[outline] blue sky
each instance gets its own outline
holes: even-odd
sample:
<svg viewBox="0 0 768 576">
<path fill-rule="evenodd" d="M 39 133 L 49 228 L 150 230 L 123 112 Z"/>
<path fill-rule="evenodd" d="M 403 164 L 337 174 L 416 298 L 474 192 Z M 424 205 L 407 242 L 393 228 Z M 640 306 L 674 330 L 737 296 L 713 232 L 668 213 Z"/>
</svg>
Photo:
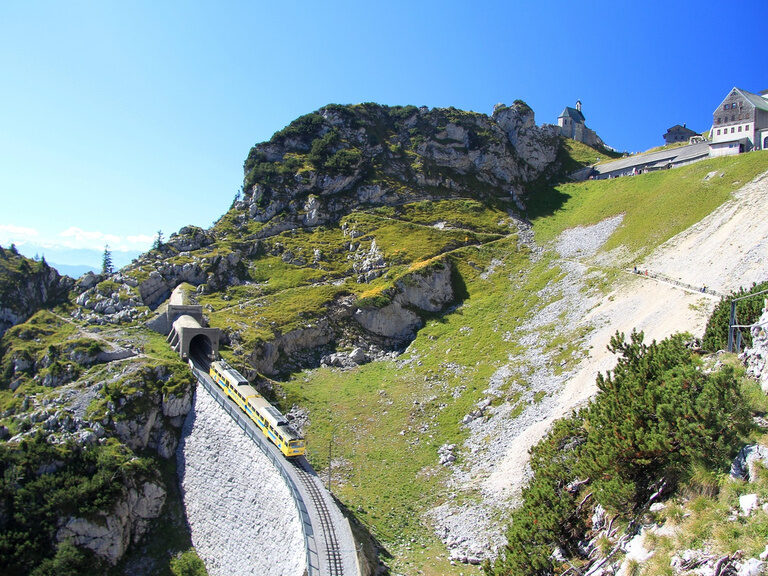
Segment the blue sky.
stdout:
<svg viewBox="0 0 768 576">
<path fill-rule="evenodd" d="M 59 263 L 96 265 L 104 243 L 127 254 L 148 248 L 157 229 L 168 235 L 187 223 L 207 227 L 227 209 L 242 182 L 242 164 L 251 145 L 264 140 L 295 118 L 329 103 L 373 102 L 456 107 L 490 114 L 495 103 L 523 99 L 535 110 L 537 123 L 554 122 L 563 108 L 581 98 L 587 122 L 610 146 L 635 152 L 660 144 L 666 128 L 680 122 L 702 132 L 710 126 L 712 112 L 733 85 L 756 92 L 768 88 L 767 46 L 759 28 L 768 21 L 768 1 L 747 0 L 737 3 L 699 1 L 593 2 L 398 1 L 378 2 L 129 2 L 4 0 L 0 5 L 0 245 L 16 242 L 23 252 L 44 252 L 48 259 Z"/>
</svg>

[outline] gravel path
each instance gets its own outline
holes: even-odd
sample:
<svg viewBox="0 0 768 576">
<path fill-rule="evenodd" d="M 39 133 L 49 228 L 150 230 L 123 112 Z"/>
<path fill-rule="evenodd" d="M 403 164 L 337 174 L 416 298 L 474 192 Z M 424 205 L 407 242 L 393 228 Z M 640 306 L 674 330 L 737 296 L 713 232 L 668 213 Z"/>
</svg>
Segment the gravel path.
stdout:
<svg viewBox="0 0 768 576">
<path fill-rule="evenodd" d="M 182 491 L 193 543 L 211 576 L 300 576 L 305 570 L 304 544 L 298 514 L 288 489 L 279 473 L 264 455 L 204 389 L 198 386 L 195 403 L 186 420 L 177 454 Z"/>
<path fill-rule="evenodd" d="M 507 403 L 488 408 L 482 418 L 468 424 L 472 433 L 462 449 L 465 465 L 456 467 L 449 487 L 453 496 L 468 490 L 480 496 L 479 502 L 458 504 L 450 500 L 428 514 L 453 557 L 463 561 L 492 556 L 505 541 L 503 533 L 505 513 L 519 501 L 520 491 L 529 477 L 528 450 L 544 436 L 552 423 L 588 401 L 596 392 L 595 377 L 613 368 L 616 358 L 605 348 L 617 330 L 628 334 L 634 329 L 645 332 L 646 340 L 663 339 L 673 333 L 687 331 L 700 337 L 717 298 L 640 275 L 626 273 L 607 297 L 587 288 L 586 264 L 613 265 L 610 253 L 596 253 L 623 219 L 620 215 L 588 227 L 580 227 L 565 231 L 553 245 L 562 259 L 558 264 L 566 275 L 558 282 L 545 288 L 539 295 L 543 302 L 550 302 L 530 319 L 523 341 L 528 352 L 499 369 L 489 382 L 486 398 L 493 398 L 498 390 L 509 386 L 520 366 L 527 367 L 525 397 L 532 399 L 537 392 L 546 395 L 514 417 L 514 407 Z M 655 271 L 693 286 L 707 286 L 723 293 L 768 277 L 768 171 L 736 192 L 733 198 L 699 223 L 659 247 L 639 268 Z M 590 353 L 572 368 L 558 374 L 544 348 L 540 330 L 554 322 L 556 333 L 571 334 L 589 328 L 582 348 Z"/>
</svg>

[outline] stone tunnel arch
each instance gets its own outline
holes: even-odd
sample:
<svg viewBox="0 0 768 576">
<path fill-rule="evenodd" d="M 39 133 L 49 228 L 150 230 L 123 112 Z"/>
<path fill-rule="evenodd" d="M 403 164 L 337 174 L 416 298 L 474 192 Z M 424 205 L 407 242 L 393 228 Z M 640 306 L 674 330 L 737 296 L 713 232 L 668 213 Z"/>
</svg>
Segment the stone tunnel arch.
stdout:
<svg viewBox="0 0 768 576">
<path fill-rule="evenodd" d="M 201 347 L 206 349 L 206 339 L 210 346 L 210 351 L 207 359 L 214 359 L 218 352 L 220 331 L 216 328 L 202 327 L 198 319 L 189 315 L 181 315 L 173 322 L 171 330 L 168 336 L 168 341 L 171 345 L 179 354 L 183 360 L 189 359 L 191 344 L 195 341 L 198 351 Z M 205 340 L 197 339 L 203 337 Z"/>
</svg>

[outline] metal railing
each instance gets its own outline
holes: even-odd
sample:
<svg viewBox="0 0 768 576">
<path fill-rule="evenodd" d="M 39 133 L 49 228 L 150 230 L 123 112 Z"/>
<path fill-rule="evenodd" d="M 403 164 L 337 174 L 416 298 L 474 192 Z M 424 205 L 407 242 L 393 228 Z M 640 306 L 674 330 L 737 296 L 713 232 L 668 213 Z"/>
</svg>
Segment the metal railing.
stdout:
<svg viewBox="0 0 768 576">
<path fill-rule="evenodd" d="M 768 293 L 768 290 L 764 290 L 759 292 L 736 298 L 732 298 L 730 304 L 730 311 L 728 337 L 728 352 L 740 352 L 742 340 L 741 328 L 750 328 L 755 325 L 739 325 L 737 318 L 736 303 L 739 301 L 763 295 Z"/>
<path fill-rule="evenodd" d="M 286 470 L 286 463 L 284 459 L 275 455 L 268 444 L 268 441 L 249 419 L 247 419 L 237 407 L 233 407 L 222 392 L 203 375 L 199 374 L 200 369 L 193 369 L 196 378 L 247 435 L 257 445 L 279 472 L 289 489 L 290 493 L 301 519 L 301 525 L 306 554 L 307 576 L 319 576 L 319 557 L 314 540 L 314 535 L 308 511 L 301 495 L 293 479 Z"/>
</svg>

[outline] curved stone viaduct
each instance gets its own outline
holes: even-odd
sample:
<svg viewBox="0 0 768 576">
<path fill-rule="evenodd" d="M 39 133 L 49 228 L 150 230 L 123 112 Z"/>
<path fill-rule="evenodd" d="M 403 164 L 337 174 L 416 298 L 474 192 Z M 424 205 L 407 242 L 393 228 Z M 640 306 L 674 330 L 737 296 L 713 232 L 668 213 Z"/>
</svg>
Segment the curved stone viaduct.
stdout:
<svg viewBox="0 0 768 576">
<path fill-rule="evenodd" d="M 199 384 L 194 405 L 187 418 L 177 454 L 182 492 L 193 542 L 211 575 L 244 576 L 271 574 L 289 576 L 358 576 L 360 572 L 357 549 L 350 525 L 307 461 L 302 457 L 290 463 L 261 431 L 211 379 L 207 370 L 209 362 L 218 356 L 219 330 L 205 325 L 201 306 L 188 302 L 183 288 L 179 286 L 172 293 L 165 312 L 149 323 L 151 329 L 167 334 L 167 340 L 182 359 L 187 360 Z"/>
<path fill-rule="evenodd" d="M 185 504 L 195 547 L 200 547 L 202 556 L 215 567 L 211 573 L 252 575 L 265 574 L 291 574 L 295 561 L 292 557 L 296 550 L 304 550 L 301 572 L 310 576 L 358 576 L 360 572 L 356 543 L 350 525 L 307 461 L 302 457 L 290 463 L 208 376 L 204 362 L 194 357 L 190 363 L 199 384 L 195 408 L 191 411 L 185 426 L 185 435 L 178 453 Z M 193 465 L 190 461 L 188 447 L 195 445 L 195 423 L 200 406 L 204 411 L 203 422 L 210 417 L 211 397 L 219 411 L 212 419 L 228 419 L 230 426 L 216 434 L 202 433 L 220 463 L 201 484 L 187 478 Z M 226 500 L 232 504 L 231 512 L 222 511 L 211 514 L 211 506 L 189 506 L 186 501 L 223 484 L 237 487 L 237 493 L 219 490 L 217 501 Z M 253 561 L 235 571 L 241 562 L 216 544 L 210 549 L 211 541 L 238 542 L 234 548 L 246 547 L 251 555 L 260 554 L 260 562 Z M 231 443 L 243 446 L 222 461 L 219 451 Z M 276 499 L 272 494 L 277 483 L 289 493 Z M 300 527 L 303 546 L 294 546 L 296 524 Z M 244 537 L 241 531 L 256 527 L 255 538 Z M 276 526 L 281 553 L 274 553 Z M 276 510 L 282 510 L 279 521 L 270 521 Z M 265 504 L 272 507 L 265 516 L 262 509 Z M 243 518 L 243 505 L 252 507 Z M 251 496 L 240 496 L 244 487 Z M 271 568 L 264 571 L 262 562 L 267 562 Z M 263 491 L 264 499 L 252 496 Z M 216 573 L 217 565 L 224 569 Z"/>
</svg>

